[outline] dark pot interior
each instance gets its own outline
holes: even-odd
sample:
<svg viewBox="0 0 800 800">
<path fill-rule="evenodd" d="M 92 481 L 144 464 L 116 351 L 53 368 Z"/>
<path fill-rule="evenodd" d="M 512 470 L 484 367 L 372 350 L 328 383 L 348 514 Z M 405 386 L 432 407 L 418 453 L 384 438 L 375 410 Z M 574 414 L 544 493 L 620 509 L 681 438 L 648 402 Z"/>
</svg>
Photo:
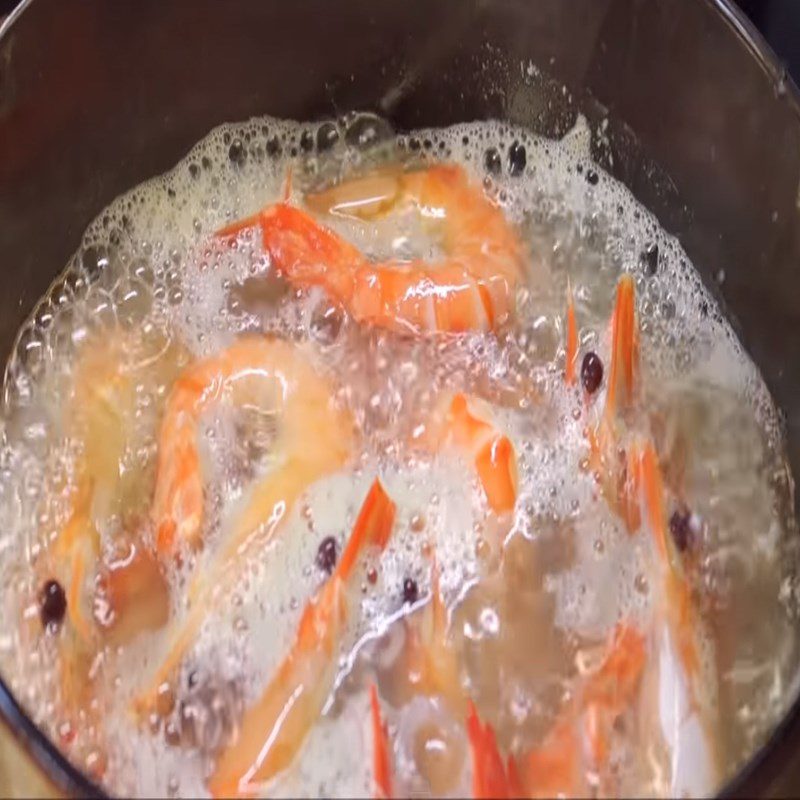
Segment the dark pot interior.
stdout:
<svg viewBox="0 0 800 800">
<path fill-rule="evenodd" d="M 6 23 L 0 45 L 0 243 L 7 288 L 0 297 L 0 347 L 8 353 L 17 328 L 76 248 L 89 221 L 120 192 L 170 167 L 217 123 L 264 114 L 310 120 L 353 109 L 374 110 L 400 128 L 502 117 L 552 137 L 566 132 L 580 110 L 595 124 L 608 116 L 608 141 L 593 143 L 595 157 L 634 192 L 680 241 L 722 302 L 785 415 L 790 457 L 795 475 L 800 465 L 800 357 L 798 181 L 800 177 L 800 122 L 797 93 L 759 36 L 724 0 L 409 0 L 296 0 L 290 4 L 270 0 L 82 0 L 31 0 Z M 795 794 L 800 778 L 790 773 L 800 739 L 796 708 L 767 746 L 726 790 L 730 795 Z M 2 684 L 0 704 L 4 718 L 56 784 L 71 793 L 92 793 L 92 787 L 39 735 Z M 542 71 L 530 78 L 521 66 L 531 61 Z"/>
</svg>

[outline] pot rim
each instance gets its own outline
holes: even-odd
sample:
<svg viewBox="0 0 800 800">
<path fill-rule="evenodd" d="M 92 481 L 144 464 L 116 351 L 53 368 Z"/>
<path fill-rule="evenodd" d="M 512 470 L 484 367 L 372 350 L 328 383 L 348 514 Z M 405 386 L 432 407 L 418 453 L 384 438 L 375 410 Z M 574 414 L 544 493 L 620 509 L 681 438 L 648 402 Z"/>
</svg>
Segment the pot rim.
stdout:
<svg viewBox="0 0 800 800">
<path fill-rule="evenodd" d="M 0 674 L 0 722 L 39 770 L 41 776 L 49 782 L 53 788 L 67 796 L 106 798 L 111 797 L 72 763 L 31 718 L 15 697 L 5 679 Z M 774 84 L 776 96 L 788 104 L 800 124 L 800 91 L 784 65 L 761 34 L 733 0 L 703 0 L 720 14 L 722 19 L 745 46 L 758 65 Z M 723 786 L 719 794 L 720 798 L 754 796 L 757 788 L 766 785 L 758 773 L 762 771 L 768 772 L 776 750 L 793 729 L 800 729 L 800 696 L 796 695 L 790 707 L 766 740 L 737 772 Z M 8 35 L 12 27 L 34 0 L 21 0 L 0 25 L 0 42 Z"/>
</svg>

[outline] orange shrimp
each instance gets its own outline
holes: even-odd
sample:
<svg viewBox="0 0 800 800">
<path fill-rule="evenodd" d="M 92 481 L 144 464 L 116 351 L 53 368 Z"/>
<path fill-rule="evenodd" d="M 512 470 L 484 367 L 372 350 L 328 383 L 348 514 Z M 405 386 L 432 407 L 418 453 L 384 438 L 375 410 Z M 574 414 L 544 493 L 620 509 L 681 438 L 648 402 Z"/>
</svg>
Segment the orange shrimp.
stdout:
<svg viewBox="0 0 800 800">
<path fill-rule="evenodd" d="M 321 286 L 358 321 L 413 335 L 434 332 L 490 331 L 498 328 L 513 314 L 515 289 L 523 274 L 522 246 L 501 209 L 492 203 L 459 165 L 439 165 L 411 171 L 384 170 L 305 197 L 307 205 L 318 212 L 352 215 L 370 219 L 405 202 L 418 210 L 424 220 L 437 227 L 446 256 L 436 264 L 422 260 L 371 262 L 358 249 L 300 209 L 281 203 L 268 207 L 255 216 L 222 228 L 217 235 L 229 237 L 257 224 L 261 228 L 263 244 L 278 272 L 297 286 Z"/>
<path fill-rule="evenodd" d="M 653 443 L 649 442 L 642 448 L 641 463 L 642 479 L 647 518 L 654 540 L 656 574 L 660 585 L 660 595 L 654 618 L 655 667 L 658 674 L 658 718 L 660 731 L 669 753 L 668 793 L 673 796 L 707 796 L 715 792 L 721 775 L 711 733 L 709 711 L 702 701 L 705 688 L 705 677 L 702 669 L 700 635 L 701 623 L 692 598 L 691 587 L 683 569 L 681 557 L 668 530 L 664 505 L 664 483 Z"/>
<path fill-rule="evenodd" d="M 373 762 L 374 796 L 375 800 L 389 800 L 393 797 L 392 774 L 390 759 L 390 750 L 387 727 L 382 719 L 377 689 L 374 683 L 370 687 L 370 700 L 372 720 L 373 746 Z"/>
<path fill-rule="evenodd" d="M 636 629 L 628 625 L 618 625 L 613 634 L 606 657 L 597 670 L 587 678 L 574 699 L 561 714 L 543 744 L 531 751 L 524 759 L 523 780 L 530 797 L 550 797 L 558 795 L 587 796 L 590 788 L 586 781 L 586 772 L 600 773 L 607 762 L 609 754 L 609 740 L 615 719 L 632 703 L 638 689 L 646 660 L 645 639 Z"/>
<path fill-rule="evenodd" d="M 487 407 L 475 398 L 459 393 L 449 398 L 444 398 L 438 412 L 434 414 L 433 443 L 435 447 L 453 446 L 471 456 L 480 482 L 491 510 L 498 514 L 504 514 L 514 511 L 517 491 L 517 473 L 514 449 L 508 437 L 500 433 L 485 417 L 489 416 Z"/>
<path fill-rule="evenodd" d="M 623 275 L 618 283 L 615 307 L 612 318 L 612 334 L 611 363 L 604 411 L 598 424 L 589 430 L 590 464 L 599 476 L 604 496 L 610 505 L 625 522 L 629 532 L 634 533 L 642 523 L 638 498 L 639 475 L 636 459 L 624 448 L 622 415 L 633 406 L 637 385 L 639 366 L 639 349 L 635 310 L 635 287 L 631 275 Z"/>
<path fill-rule="evenodd" d="M 173 552 L 182 544 L 197 546 L 201 535 L 203 515 L 203 485 L 197 439 L 199 418 L 206 409 L 230 393 L 243 394 L 242 388 L 257 392 L 262 406 L 265 398 L 272 403 L 280 421 L 276 449 L 298 474 L 292 493 L 282 498 L 289 506 L 300 490 L 319 477 L 339 467 L 349 455 L 351 426 L 346 416 L 333 406 L 330 387 L 301 356 L 297 348 L 284 341 L 263 337 L 249 336 L 240 339 L 221 353 L 191 365 L 180 375 L 169 396 L 160 432 L 157 476 L 153 512 L 157 527 L 157 548 L 164 555 Z M 236 547 L 269 515 L 263 499 L 275 477 L 269 476 L 255 495 L 255 500 L 243 515 L 232 547 Z M 253 386 L 253 378 L 261 379 Z"/>
<path fill-rule="evenodd" d="M 101 559 L 100 528 L 116 520 L 124 522 L 136 507 L 147 502 L 142 470 L 125 461 L 137 448 L 135 417 L 137 383 L 168 378 L 177 365 L 179 350 L 166 339 L 141 338 L 137 332 L 114 327 L 92 337 L 81 346 L 67 395 L 62 422 L 64 435 L 78 445 L 78 454 L 74 465 L 75 483 L 69 495 L 69 518 L 51 545 L 43 550 L 35 569 L 40 581 L 55 579 L 65 587 L 66 615 L 58 635 L 60 699 L 59 713 L 69 726 L 93 727 L 96 746 L 102 729 L 96 667 L 109 640 L 108 630 L 99 623 L 95 612 L 104 569 Z M 108 614 L 124 624 L 113 641 L 127 641 L 144 627 L 157 627 L 165 619 L 147 618 L 145 626 L 137 608 L 117 595 L 105 598 Z M 132 590 L 166 598 L 166 585 L 157 569 L 153 573 L 136 575 L 128 584 Z M 128 570 L 122 565 L 118 573 L 120 577 Z"/>
<path fill-rule="evenodd" d="M 189 367 L 176 382 L 169 399 L 161 430 L 154 516 L 158 522 L 158 540 L 162 554 L 176 548 L 180 539 L 192 544 L 199 539 L 202 525 L 203 499 L 196 430 L 202 410 L 230 390 L 240 402 L 254 395 L 261 407 L 266 400 L 280 417 L 275 450 L 281 461 L 254 489 L 248 504 L 207 569 L 198 574 L 189 590 L 190 607 L 187 616 L 174 626 L 169 651 L 146 688 L 134 700 L 134 707 L 141 716 L 152 710 L 160 686 L 168 681 L 194 640 L 206 616 L 212 595 L 231 576 L 231 566 L 251 537 L 264 525 L 264 541 L 272 538 L 301 494 L 313 483 L 342 466 L 351 453 L 353 424 L 349 414 L 334 407 L 331 385 L 313 370 L 296 346 L 280 340 L 256 336 L 242 338 L 221 353 Z"/>
<path fill-rule="evenodd" d="M 237 742 L 222 753 L 208 782 L 209 789 L 216 798 L 250 794 L 289 765 L 301 747 L 309 730 L 321 713 L 335 678 L 335 654 L 343 626 L 347 619 L 352 574 L 358 560 L 369 545 L 382 550 L 388 542 L 394 522 L 396 507 L 384 490 L 380 481 L 376 479 L 362 507 L 350 538 L 334 573 L 317 594 L 307 604 L 301 618 L 295 642 L 258 701 L 245 713 Z"/>
</svg>

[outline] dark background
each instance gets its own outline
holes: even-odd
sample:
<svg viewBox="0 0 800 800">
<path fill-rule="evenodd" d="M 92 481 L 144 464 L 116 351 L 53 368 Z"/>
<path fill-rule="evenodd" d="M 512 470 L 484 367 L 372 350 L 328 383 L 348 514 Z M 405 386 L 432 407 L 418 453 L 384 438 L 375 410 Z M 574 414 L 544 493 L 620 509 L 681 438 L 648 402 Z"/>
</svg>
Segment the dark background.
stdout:
<svg viewBox="0 0 800 800">
<path fill-rule="evenodd" d="M 751 19 L 763 34 L 777 54 L 784 62 L 795 82 L 800 86 L 800 0 L 737 0 L 739 5 Z M 0 0 L 0 17 L 10 12 L 19 0 Z"/>
<path fill-rule="evenodd" d="M 739 5 L 757 26 L 781 60 L 783 60 L 795 82 L 800 86 L 800 0 L 737 0 Z"/>
</svg>

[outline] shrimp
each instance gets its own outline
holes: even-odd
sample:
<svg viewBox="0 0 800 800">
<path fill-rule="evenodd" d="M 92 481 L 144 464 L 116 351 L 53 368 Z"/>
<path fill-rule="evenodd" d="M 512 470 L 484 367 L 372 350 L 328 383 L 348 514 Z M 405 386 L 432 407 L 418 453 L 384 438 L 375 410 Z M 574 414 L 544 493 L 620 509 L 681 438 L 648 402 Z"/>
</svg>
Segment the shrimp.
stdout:
<svg viewBox="0 0 800 800">
<path fill-rule="evenodd" d="M 703 704 L 700 631 L 701 623 L 696 613 L 680 556 L 667 529 L 662 468 L 654 443 L 631 434 L 627 423 L 633 418 L 639 366 L 639 348 L 635 317 L 633 279 L 626 275 L 619 282 L 612 324 L 612 344 L 611 365 L 605 408 L 600 422 L 590 433 L 591 463 L 598 472 L 606 499 L 632 533 L 642 525 L 642 495 L 648 524 L 654 540 L 656 585 L 661 587 L 653 622 L 653 649 L 655 653 L 658 715 L 663 739 L 670 754 L 670 784 L 667 790 L 670 795 L 709 794 L 716 789 L 719 771 L 709 729 L 709 713 Z M 663 443 L 667 460 L 686 462 L 685 440 L 672 441 L 665 435 Z M 670 470 L 677 492 L 681 493 L 683 467 L 681 463 Z M 655 417 L 649 421 L 657 428 L 660 421 Z"/>
<path fill-rule="evenodd" d="M 470 455 L 488 504 L 492 511 L 501 515 L 512 512 L 515 506 L 517 490 L 517 472 L 514 448 L 509 438 L 501 433 L 486 419 L 489 415 L 487 406 L 474 398 L 459 393 L 441 400 L 439 409 L 434 415 L 432 441 L 433 447 L 452 446 Z"/>
<path fill-rule="evenodd" d="M 680 555 L 668 531 L 664 506 L 664 484 L 654 446 L 649 442 L 642 448 L 641 461 L 642 481 L 648 522 L 654 541 L 656 568 L 660 586 L 660 599 L 655 615 L 655 648 L 657 652 L 658 694 L 657 703 L 661 734 L 670 754 L 670 773 L 667 793 L 672 796 L 707 796 L 716 792 L 720 773 L 710 728 L 710 714 L 702 701 L 705 695 L 699 634 L 701 623 L 692 599 L 690 586 L 684 573 Z"/>
<path fill-rule="evenodd" d="M 168 380 L 177 367 L 181 350 L 163 337 L 144 339 L 136 332 L 113 327 L 87 340 L 79 352 L 62 419 L 64 436 L 76 445 L 75 482 L 69 493 L 68 520 L 49 547 L 44 550 L 35 570 L 42 581 L 55 578 L 65 587 L 66 613 L 58 639 L 60 680 L 60 711 L 73 730 L 79 725 L 101 731 L 97 678 L 106 645 L 127 642 L 143 630 L 159 627 L 165 622 L 168 599 L 166 583 L 158 568 L 142 571 L 139 567 L 147 561 L 147 551 L 142 548 L 136 558 L 108 572 L 101 558 L 101 530 L 127 526 L 131 513 L 147 501 L 143 466 L 130 458 L 139 449 L 141 432 L 135 423 L 137 386 L 150 381 Z M 112 633 L 103 623 L 111 618 L 117 622 Z M 148 597 L 146 610 L 132 598 Z M 102 620 L 97 617 L 98 604 L 107 612 Z M 112 589 L 125 585 L 124 593 Z"/>
<path fill-rule="evenodd" d="M 587 772 L 599 774 L 609 758 L 609 739 L 615 719 L 629 706 L 636 695 L 645 663 L 645 638 L 630 625 L 619 625 L 615 630 L 604 661 L 595 672 L 588 677 L 570 704 L 560 715 L 544 742 L 523 757 L 521 770 L 512 754 L 504 764 L 491 725 L 481 723 L 470 701 L 467 728 L 473 759 L 473 793 L 476 798 L 551 797 L 556 796 L 589 796 L 591 788 L 587 780 Z"/>
<path fill-rule="evenodd" d="M 189 611 L 182 621 L 176 624 L 170 638 L 172 645 L 146 688 L 134 698 L 134 707 L 141 716 L 152 710 L 160 687 L 167 682 L 194 640 L 206 615 L 212 597 L 231 575 L 231 566 L 253 536 L 264 526 L 264 541 L 272 538 L 300 495 L 314 482 L 340 468 L 351 454 L 353 424 L 349 414 L 334 406 L 330 384 L 314 371 L 296 346 L 280 340 L 256 336 L 242 338 L 220 354 L 194 364 L 178 378 L 170 396 L 161 429 L 158 470 L 153 513 L 158 527 L 158 544 L 162 558 L 182 545 L 197 545 L 202 530 L 203 494 L 197 440 L 198 421 L 203 410 L 230 391 L 241 402 L 255 395 L 261 407 L 267 400 L 280 418 L 275 448 L 279 464 L 252 490 L 251 499 L 207 569 L 197 575 L 189 590 Z"/>
<path fill-rule="evenodd" d="M 383 550 L 391 534 L 397 509 L 377 479 L 367 495 L 345 549 L 333 575 L 307 604 L 300 621 L 295 642 L 257 702 L 245 713 L 237 742 L 222 753 L 208 782 L 209 791 L 216 797 L 248 795 L 258 790 L 259 786 L 287 767 L 300 749 L 307 734 L 321 713 L 334 681 L 337 649 L 342 631 L 349 615 L 352 576 L 358 560 L 369 545 Z"/>
<path fill-rule="evenodd" d="M 444 164 L 411 171 L 384 170 L 305 197 L 307 206 L 316 212 L 352 215 L 368 220 L 404 204 L 412 206 L 439 231 L 445 256 L 439 263 L 422 260 L 371 262 L 357 248 L 301 210 L 284 203 L 276 204 L 245 220 L 224 227 L 216 235 L 228 238 L 252 226 L 260 226 L 263 244 L 278 272 L 297 286 L 320 286 L 358 321 L 410 335 L 438 332 L 496 331 L 513 314 L 515 290 L 523 275 L 522 245 L 500 208 L 491 202 L 460 166 Z"/>
<path fill-rule="evenodd" d="M 275 484 L 275 476 L 268 476 L 245 511 L 229 549 L 235 549 L 268 515 L 277 500 L 282 498 L 289 507 L 304 486 L 343 464 L 350 452 L 352 426 L 344 413 L 337 410 L 331 401 L 331 388 L 301 356 L 297 348 L 281 340 L 253 336 L 240 339 L 221 353 L 191 365 L 178 378 L 169 397 L 161 428 L 153 514 L 157 528 L 157 548 L 165 556 L 183 545 L 198 546 L 203 523 L 203 484 L 197 440 L 199 419 L 205 410 L 228 394 L 241 401 L 248 399 L 247 391 L 258 392 L 259 404 L 263 406 L 265 397 L 273 406 L 280 423 L 275 448 L 292 471 L 281 470 L 285 490 L 280 498 L 273 498 L 269 488 Z"/>
<path fill-rule="evenodd" d="M 584 680 L 570 704 L 563 710 L 543 743 L 528 753 L 523 760 L 523 781 L 530 797 L 549 797 L 557 795 L 586 796 L 590 794 L 587 773 L 601 776 L 609 756 L 609 741 L 615 720 L 631 705 L 637 694 L 646 661 L 645 637 L 630 624 L 619 624 L 613 631 L 603 663 Z"/>
</svg>

